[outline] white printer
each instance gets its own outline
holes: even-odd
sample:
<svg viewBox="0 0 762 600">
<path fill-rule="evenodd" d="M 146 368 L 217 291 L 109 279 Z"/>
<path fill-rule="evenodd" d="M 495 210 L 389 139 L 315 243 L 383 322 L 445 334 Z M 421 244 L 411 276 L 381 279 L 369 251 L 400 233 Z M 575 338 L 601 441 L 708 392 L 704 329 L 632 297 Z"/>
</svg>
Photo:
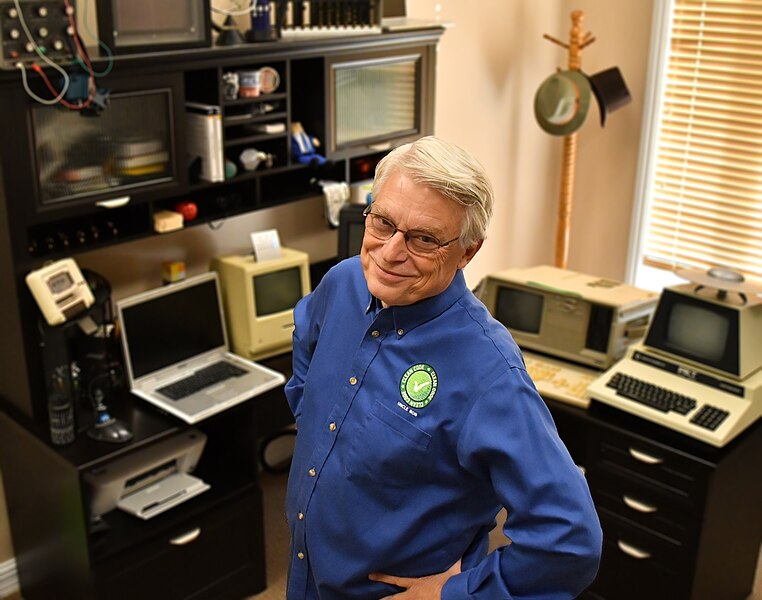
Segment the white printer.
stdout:
<svg viewBox="0 0 762 600">
<path fill-rule="evenodd" d="M 91 519 L 96 519 L 117 507 L 143 519 L 149 519 L 209 489 L 209 485 L 197 477 L 190 475 L 198 463 L 206 442 L 206 435 L 194 428 L 177 434 L 102 465 L 86 470 L 83 476 L 86 486 Z"/>
</svg>

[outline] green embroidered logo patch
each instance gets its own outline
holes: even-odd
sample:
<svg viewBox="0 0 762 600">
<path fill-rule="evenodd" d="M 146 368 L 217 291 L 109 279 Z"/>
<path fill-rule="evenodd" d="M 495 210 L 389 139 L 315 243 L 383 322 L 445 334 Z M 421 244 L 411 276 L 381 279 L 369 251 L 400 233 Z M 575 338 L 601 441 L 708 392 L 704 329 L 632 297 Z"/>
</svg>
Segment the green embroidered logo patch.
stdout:
<svg viewBox="0 0 762 600">
<path fill-rule="evenodd" d="M 432 400 L 436 392 L 438 384 L 438 378 L 435 370 L 429 365 L 423 363 L 419 363 L 408 368 L 402 377 L 400 383 L 400 393 L 405 403 L 412 407 L 420 409 L 428 405 Z"/>
</svg>

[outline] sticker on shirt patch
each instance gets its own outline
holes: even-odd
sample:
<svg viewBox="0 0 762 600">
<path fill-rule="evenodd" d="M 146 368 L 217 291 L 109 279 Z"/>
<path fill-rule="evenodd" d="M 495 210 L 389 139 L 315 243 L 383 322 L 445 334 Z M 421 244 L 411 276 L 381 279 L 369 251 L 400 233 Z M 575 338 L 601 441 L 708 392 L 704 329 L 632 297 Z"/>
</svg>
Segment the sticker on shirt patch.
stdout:
<svg viewBox="0 0 762 600">
<path fill-rule="evenodd" d="M 434 369 L 427 364 L 419 363 L 408 368 L 402 377 L 400 383 L 400 393 L 404 401 L 411 407 L 419 409 L 428 405 L 432 400 L 436 392 L 438 384 L 438 378 Z"/>
</svg>

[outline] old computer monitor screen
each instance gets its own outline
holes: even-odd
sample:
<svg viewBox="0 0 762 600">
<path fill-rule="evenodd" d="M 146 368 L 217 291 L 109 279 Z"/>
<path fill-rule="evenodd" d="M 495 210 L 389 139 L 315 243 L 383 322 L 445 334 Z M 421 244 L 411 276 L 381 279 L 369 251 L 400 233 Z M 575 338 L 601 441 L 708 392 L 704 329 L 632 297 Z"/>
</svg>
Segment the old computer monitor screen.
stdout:
<svg viewBox="0 0 762 600">
<path fill-rule="evenodd" d="M 258 261 L 251 255 L 237 255 L 218 257 L 212 261 L 212 267 L 219 274 L 229 334 L 233 351 L 242 356 L 255 360 L 290 351 L 294 326 L 293 310 L 298 301 L 310 292 L 309 259 L 308 254 L 284 247 L 280 258 Z"/>
<path fill-rule="evenodd" d="M 339 217 L 338 243 L 337 256 L 338 260 L 342 260 L 349 257 L 359 254 L 362 246 L 365 224 L 365 218 L 362 214 L 367 205 L 355 204 L 347 204 L 341 209 Z"/>
<path fill-rule="evenodd" d="M 679 359 L 685 359 L 701 367 L 737 378 L 745 376 L 741 364 L 741 336 L 743 308 L 721 304 L 699 296 L 678 293 L 670 289 L 665 289 L 662 294 L 651 325 L 645 340 L 646 345 L 668 355 L 672 355 Z"/>
<path fill-rule="evenodd" d="M 490 309 L 495 318 L 512 331 L 518 331 L 529 334 L 539 334 L 542 320 L 544 301 L 543 295 L 508 287 L 500 286 L 497 291 L 494 310 Z"/>
</svg>

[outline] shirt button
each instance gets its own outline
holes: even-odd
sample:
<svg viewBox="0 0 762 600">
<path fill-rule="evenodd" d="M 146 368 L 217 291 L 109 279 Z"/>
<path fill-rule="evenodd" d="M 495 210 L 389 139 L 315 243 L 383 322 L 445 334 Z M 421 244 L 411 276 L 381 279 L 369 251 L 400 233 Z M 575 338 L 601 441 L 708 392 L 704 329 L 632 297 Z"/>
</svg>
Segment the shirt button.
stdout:
<svg viewBox="0 0 762 600">
<path fill-rule="evenodd" d="M 308 473 L 311 477 L 315 477 L 316 475 L 316 471 L 314 468 L 310 468 L 312 469 L 309 469 Z"/>
<path fill-rule="evenodd" d="M 404 334 L 404 330 L 402 328 L 398 328 L 400 329 L 397 329 L 397 333 L 400 337 L 401 336 Z"/>
<path fill-rule="evenodd" d="M 304 513 L 300 512 L 298 514 L 298 520 L 304 520 Z"/>
<path fill-rule="evenodd" d="M 299 551 L 297 555 L 300 560 L 303 560 L 305 557 L 304 553 Z"/>
<path fill-rule="evenodd" d="M 329 424 L 329 430 L 332 432 L 336 430 L 337 426 L 335 422 L 333 422 Z"/>
<path fill-rule="evenodd" d="M 376 338 L 380 336 L 380 332 L 377 330 L 373 330 L 371 334 L 372 336 L 372 337 Z"/>
<path fill-rule="evenodd" d="M 357 384 L 357 378 L 353 376 L 351 378 L 350 376 L 349 383 L 353 386 Z"/>
</svg>

